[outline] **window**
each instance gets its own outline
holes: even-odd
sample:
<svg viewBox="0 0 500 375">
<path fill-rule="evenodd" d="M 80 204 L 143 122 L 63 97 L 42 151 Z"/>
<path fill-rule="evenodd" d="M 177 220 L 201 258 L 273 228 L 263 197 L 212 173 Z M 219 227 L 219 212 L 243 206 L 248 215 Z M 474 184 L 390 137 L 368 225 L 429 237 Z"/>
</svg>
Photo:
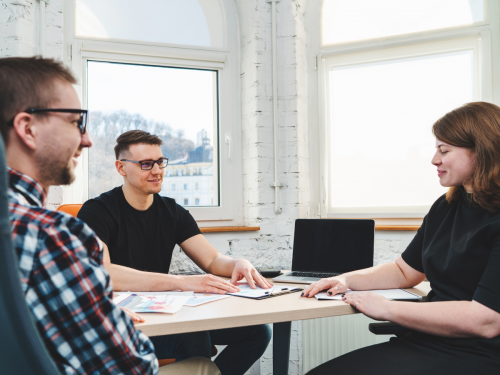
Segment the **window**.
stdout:
<svg viewBox="0 0 500 375">
<path fill-rule="evenodd" d="M 126 40 L 221 48 L 224 47 L 224 24 L 218 1 L 196 0 L 169 1 L 161 0 L 149 0 L 138 7 L 135 0 L 108 0 L 104 3 L 100 0 L 76 0 L 76 36 L 85 38 Z M 211 17 L 206 17 L 206 13 L 210 11 L 210 6 L 220 11 L 212 12 Z"/>
<path fill-rule="evenodd" d="M 78 166 L 76 182 L 64 191 L 64 203 L 79 203 L 121 184 L 121 179 L 115 170 L 113 150 L 116 136 L 129 129 L 143 129 L 159 136 L 163 141 L 162 151 L 169 160 L 161 193 L 187 205 L 195 200 L 179 196 L 175 186 L 189 187 L 182 191 L 189 194 L 196 184 L 211 187 L 202 191 L 199 206 L 190 210 L 196 220 L 227 222 L 226 225 L 242 225 L 242 198 L 233 187 L 242 185 L 242 173 L 235 168 L 241 161 L 241 151 L 220 139 L 219 135 L 229 133 L 234 144 L 240 142 L 239 68 L 236 12 L 232 0 L 188 0 L 178 1 L 150 0 L 138 7 L 133 0 L 107 0 L 106 4 L 96 0 L 65 0 L 65 58 L 80 83 L 77 87 L 84 107 L 90 110 L 89 129 L 95 144 L 90 150 L 84 150 L 83 162 Z M 195 170 L 203 170 L 203 176 L 197 176 Z M 189 180 L 185 184 L 177 179 Z"/>
<path fill-rule="evenodd" d="M 338 217 L 407 218 L 422 218 L 435 200 L 447 190 L 439 185 L 435 169 L 430 162 L 435 151 L 435 140 L 431 132 L 432 124 L 447 112 L 468 102 L 480 100 L 493 101 L 493 84 L 491 52 L 491 27 L 489 23 L 488 2 L 481 0 L 325 0 L 313 2 L 321 11 L 322 25 L 318 32 L 316 45 L 320 92 L 324 94 L 317 109 L 322 120 L 321 133 L 318 138 L 320 145 L 320 170 L 322 185 L 320 196 L 322 216 Z"/>
<path fill-rule="evenodd" d="M 195 190 L 199 190 L 199 184 L 197 181 L 195 184 Z"/>
<path fill-rule="evenodd" d="M 199 198 L 195 198 L 195 205 L 199 205 L 200 203 L 200 199 Z"/>
<path fill-rule="evenodd" d="M 483 21 L 484 17 L 484 5 L 483 0 L 327 0 L 323 2 L 322 21 L 322 37 L 323 45 L 339 44 L 386 37 L 404 35 L 424 31 L 466 26 Z"/>
<path fill-rule="evenodd" d="M 188 206 L 189 204 L 189 199 L 188 198 L 184 198 L 184 206 Z"/>
<path fill-rule="evenodd" d="M 158 66 L 87 61 L 87 102 L 90 113 L 89 130 L 93 137 L 94 145 L 89 151 L 89 199 L 122 184 L 122 177 L 114 171 L 115 158 L 113 144 L 118 135 L 128 130 L 135 129 L 147 130 L 160 137 L 164 143 L 160 146 L 164 156 L 170 159 L 167 169 L 182 165 L 182 176 L 190 176 L 188 165 L 201 164 L 212 167 L 218 164 L 212 143 L 213 135 L 218 133 L 217 99 L 214 95 L 217 91 L 217 70 L 184 69 Z M 216 176 L 212 175 L 215 191 L 209 192 L 218 199 L 218 183 Z M 166 182 L 160 194 L 169 196 Z M 200 123 L 209 130 L 202 129 Z M 184 190 L 188 189 L 185 183 Z"/>
<path fill-rule="evenodd" d="M 183 187 L 184 190 L 188 190 L 188 184 L 184 184 Z"/>
</svg>

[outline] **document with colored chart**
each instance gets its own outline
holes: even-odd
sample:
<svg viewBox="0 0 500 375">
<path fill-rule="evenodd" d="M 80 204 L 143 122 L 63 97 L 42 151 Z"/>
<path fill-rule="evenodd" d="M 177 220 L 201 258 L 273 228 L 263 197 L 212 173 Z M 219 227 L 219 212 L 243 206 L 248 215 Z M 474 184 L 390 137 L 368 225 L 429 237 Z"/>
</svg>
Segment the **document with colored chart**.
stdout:
<svg viewBox="0 0 500 375">
<path fill-rule="evenodd" d="M 177 313 L 182 307 L 192 296 L 194 292 L 174 293 L 166 293 L 158 292 L 154 293 L 140 292 L 133 293 L 127 292 L 129 293 L 120 293 L 112 300 L 115 304 L 121 307 L 125 307 L 134 312 L 141 313 Z"/>
</svg>

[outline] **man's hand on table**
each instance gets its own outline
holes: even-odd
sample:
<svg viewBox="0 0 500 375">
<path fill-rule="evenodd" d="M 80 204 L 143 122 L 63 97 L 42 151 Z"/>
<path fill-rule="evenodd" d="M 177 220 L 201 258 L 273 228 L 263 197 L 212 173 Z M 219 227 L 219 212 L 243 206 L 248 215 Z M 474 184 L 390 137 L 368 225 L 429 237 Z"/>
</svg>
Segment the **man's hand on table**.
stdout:
<svg viewBox="0 0 500 375">
<path fill-rule="evenodd" d="M 209 274 L 203 274 L 205 275 L 185 276 L 181 276 L 181 290 L 188 291 L 193 291 L 199 293 L 204 293 L 204 292 L 220 294 L 224 294 L 228 292 L 233 293 L 240 291 L 239 288 L 229 283 L 225 279 Z"/>
<path fill-rule="evenodd" d="M 248 283 L 252 289 L 255 289 L 257 285 L 265 289 L 271 288 L 273 285 L 256 270 L 252 264 L 248 261 L 244 259 L 238 259 L 235 264 L 230 282 L 235 285 L 239 281 L 245 278 Z"/>
<path fill-rule="evenodd" d="M 125 307 L 120 307 L 132 320 L 134 322 L 140 323 L 145 322 L 145 319 L 139 315 Z"/>
</svg>

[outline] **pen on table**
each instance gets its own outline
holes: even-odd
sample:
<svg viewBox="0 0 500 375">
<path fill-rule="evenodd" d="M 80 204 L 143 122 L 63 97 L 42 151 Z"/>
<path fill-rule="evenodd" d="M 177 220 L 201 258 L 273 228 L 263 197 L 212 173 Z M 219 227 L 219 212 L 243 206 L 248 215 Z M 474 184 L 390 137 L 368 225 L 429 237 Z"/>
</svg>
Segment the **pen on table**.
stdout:
<svg viewBox="0 0 500 375">
<path fill-rule="evenodd" d="M 287 288 L 282 288 L 281 291 L 285 291 L 289 289 Z M 267 291 L 266 290 L 265 294 L 269 294 L 271 292 Z"/>
</svg>

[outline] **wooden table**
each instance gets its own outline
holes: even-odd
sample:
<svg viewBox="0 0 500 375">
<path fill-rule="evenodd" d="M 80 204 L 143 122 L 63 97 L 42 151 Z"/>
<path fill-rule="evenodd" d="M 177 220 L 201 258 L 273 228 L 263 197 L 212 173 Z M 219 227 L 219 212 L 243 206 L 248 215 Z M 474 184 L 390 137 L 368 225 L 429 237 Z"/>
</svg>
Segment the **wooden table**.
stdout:
<svg viewBox="0 0 500 375">
<path fill-rule="evenodd" d="M 195 307 L 184 306 L 177 314 L 142 314 L 147 321 L 143 323 L 137 323 L 136 327 L 149 336 L 157 336 L 237 327 L 273 323 L 273 375 L 288 374 L 288 365 L 290 344 L 291 322 L 294 321 L 353 314 L 359 313 L 354 308 L 342 301 L 319 301 L 314 298 L 301 298 L 299 292 L 261 300 L 255 300 L 237 297 L 231 297 Z M 429 282 L 423 282 L 416 287 L 408 290 L 422 296 L 426 296 L 430 289 Z M 275 287 L 279 287 L 280 283 L 275 283 Z"/>
</svg>

